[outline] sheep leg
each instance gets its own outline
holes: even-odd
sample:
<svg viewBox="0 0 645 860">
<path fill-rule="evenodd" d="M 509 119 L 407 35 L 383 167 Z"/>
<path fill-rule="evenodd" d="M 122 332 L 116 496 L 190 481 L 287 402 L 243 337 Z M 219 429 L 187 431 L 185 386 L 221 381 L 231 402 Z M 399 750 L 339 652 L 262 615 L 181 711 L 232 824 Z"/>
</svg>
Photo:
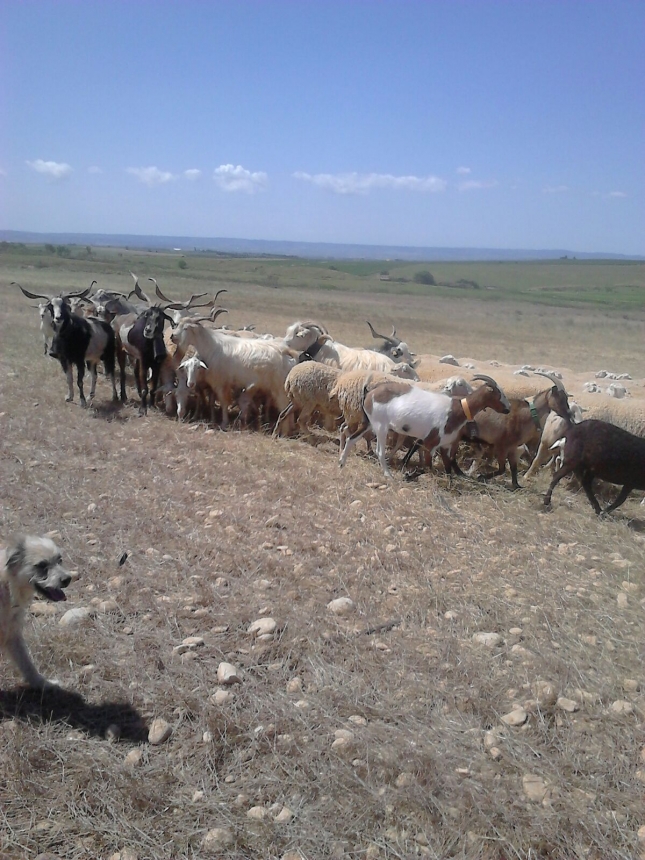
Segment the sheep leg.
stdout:
<svg viewBox="0 0 645 860">
<path fill-rule="evenodd" d="M 604 511 L 605 514 L 609 513 L 617 508 L 624 503 L 633 488 L 627 485 L 623 486 L 623 487 L 613 503 L 610 504 Z"/>
</svg>

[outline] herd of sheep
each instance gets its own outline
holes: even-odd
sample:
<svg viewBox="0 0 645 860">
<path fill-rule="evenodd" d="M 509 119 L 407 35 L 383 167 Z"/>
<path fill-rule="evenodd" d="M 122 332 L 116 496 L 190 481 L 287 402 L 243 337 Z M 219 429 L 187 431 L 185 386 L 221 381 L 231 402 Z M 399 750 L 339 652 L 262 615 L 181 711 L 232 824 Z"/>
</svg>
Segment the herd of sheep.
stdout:
<svg viewBox="0 0 645 860">
<path fill-rule="evenodd" d="M 483 476 L 503 475 L 508 461 L 514 489 L 518 487 L 517 472 L 521 456 L 533 461 L 525 477 L 530 479 L 559 450 L 560 463 L 545 499 L 548 504 L 555 484 L 568 473 L 575 472 L 597 513 L 601 510 L 591 488 L 595 476 L 624 487 L 610 510 L 622 503 L 632 489 L 645 490 L 645 392 L 641 383 L 625 388 L 629 375 L 602 371 L 592 374 L 564 374 L 542 367 L 511 368 L 492 361 L 485 363 L 445 356 L 417 355 L 395 334 L 381 335 L 368 323 L 378 348 L 353 348 L 334 340 L 323 323 L 313 320 L 293 322 L 283 337 L 220 326 L 216 320 L 226 309 L 217 306 L 218 295 L 204 301 L 204 295 L 195 295 L 185 302 L 171 302 L 154 282 L 157 300 L 150 299 L 134 276 L 134 290 L 128 295 L 90 288 L 57 296 L 38 295 L 19 287 L 27 298 L 38 300 L 45 351 L 59 360 L 68 378 L 68 401 L 74 400 L 73 371 L 76 367 L 80 402 L 84 405 L 83 377 L 86 366 L 93 373 L 90 399 L 95 395 L 97 363 L 101 362 L 112 382 L 113 399 L 126 400 L 126 362 L 132 364 L 142 415 L 150 402 L 185 421 L 191 415 L 226 428 L 232 419 L 247 427 L 270 426 L 277 435 L 307 434 L 313 422 L 340 433 L 340 466 L 359 438 L 376 439 L 376 453 L 385 474 L 391 475 L 385 447 L 390 444 L 390 461 L 401 447 L 407 447 L 404 467 L 418 448 L 422 465 L 430 465 L 434 453 L 439 454 L 447 471 L 463 475 L 456 456 L 465 443 L 479 469 L 484 458 L 496 458 L 498 469 Z M 459 365 L 460 374 L 470 371 L 470 383 L 463 375 L 448 375 Z M 120 395 L 116 383 L 116 366 L 120 370 Z M 567 389 L 577 400 L 568 400 Z"/>
</svg>

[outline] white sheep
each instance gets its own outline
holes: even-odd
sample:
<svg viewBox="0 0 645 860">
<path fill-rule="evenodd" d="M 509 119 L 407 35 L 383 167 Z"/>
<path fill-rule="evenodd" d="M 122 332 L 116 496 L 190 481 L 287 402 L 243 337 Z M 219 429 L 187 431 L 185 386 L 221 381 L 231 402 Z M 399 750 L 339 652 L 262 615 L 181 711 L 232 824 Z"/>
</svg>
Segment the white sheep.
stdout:
<svg viewBox="0 0 645 860">
<path fill-rule="evenodd" d="M 313 361 L 306 361 L 294 366 L 290 371 L 285 381 L 285 392 L 290 401 L 288 405 L 279 415 L 273 433 L 274 437 L 278 435 L 281 422 L 293 412 L 299 413 L 296 422 L 301 433 L 306 434 L 308 424 L 315 412 L 319 412 L 324 419 L 328 417 L 336 423 L 341 416 L 338 400 L 331 392 L 341 374 L 340 369 Z"/>
<path fill-rule="evenodd" d="M 347 438 L 364 422 L 363 402 L 366 379 L 370 376 L 370 386 L 389 381 L 399 381 L 403 379 L 416 380 L 416 372 L 410 365 L 401 363 L 396 366 L 391 373 L 376 371 L 370 373 L 364 370 L 352 370 L 340 374 L 335 385 L 330 392 L 330 397 L 336 397 L 341 411 L 343 422 L 340 428 L 340 451 L 344 448 Z M 366 437 L 368 451 L 371 451 L 370 437 Z"/>
</svg>

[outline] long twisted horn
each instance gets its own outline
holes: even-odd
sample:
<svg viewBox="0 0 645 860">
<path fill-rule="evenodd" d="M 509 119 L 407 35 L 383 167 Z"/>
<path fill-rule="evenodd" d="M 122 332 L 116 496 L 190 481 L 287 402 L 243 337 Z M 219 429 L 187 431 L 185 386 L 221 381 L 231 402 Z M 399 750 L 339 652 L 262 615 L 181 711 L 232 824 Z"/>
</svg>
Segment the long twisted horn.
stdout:
<svg viewBox="0 0 645 860">
<path fill-rule="evenodd" d="M 50 302 L 53 297 L 40 294 L 35 294 L 28 291 L 24 289 L 21 285 L 16 282 L 11 282 L 10 286 L 11 285 L 15 285 L 20 287 L 19 288 L 26 297 L 33 300 L 41 299 L 45 299 Z"/>
<path fill-rule="evenodd" d="M 220 314 L 228 313 L 228 310 L 224 308 L 213 308 L 210 315 L 208 319 L 214 322 Z"/>
<path fill-rule="evenodd" d="M 491 385 L 500 390 L 501 390 L 500 386 L 494 379 L 489 376 L 481 374 L 473 376 L 473 380 L 480 380 L 485 382 Z"/>
<path fill-rule="evenodd" d="M 218 296 L 223 293 L 228 292 L 228 290 L 226 289 L 221 289 L 217 291 L 214 297 L 214 302 L 217 301 Z"/>
<path fill-rule="evenodd" d="M 164 295 L 158 286 L 156 279 L 152 277 L 148 277 L 148 280 L 155 284 L 155 291 L 157 296 L 163 301 L 172 303 L 175 301 L 170 299 Z"/>
</svg>

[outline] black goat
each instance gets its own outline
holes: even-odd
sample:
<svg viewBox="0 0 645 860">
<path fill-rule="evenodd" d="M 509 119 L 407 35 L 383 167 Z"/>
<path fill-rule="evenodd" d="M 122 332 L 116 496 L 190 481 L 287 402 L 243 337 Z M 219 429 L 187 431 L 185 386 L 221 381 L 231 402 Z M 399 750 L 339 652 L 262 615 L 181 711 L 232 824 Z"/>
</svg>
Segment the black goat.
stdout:
<svg viewBox="0 0 645 860">
<path fill-rule="evenodd" d="M 34 294 L 20 287 L 24 295 L 31 299 L 45 299 L 47 309 L 51 315 L 54 334 L 49 355 L 59 361 L 68 381 L 68 391 L 67 402 L 72 402 L 74 397 L 73 380 L 73 365 L 77 367 L 77 383 L 81 406 L 86 407 L 83 385 L 85 366 L 90 370 L 92 380 L 89 400 L 94 399 L 97 379 L 97 363 L 103 360 L 106 375 L 111 379 L 113 391 L 113 400 L 118 400 L 115 379 L 115 339 L 114 332 L 107 323 L 96 318 L 85 318 L 71 312 L 69 302 L 72 297 L 84 298 L 89 290 L 52 297 Z"/>
<path fill-rule="evenodd" d="M 127 352 L 135 361 L 135 380 L 141 401 L 140 414 L 147 414 L 148 397 L 154 403 L 154 394 L 157 389 L 161 365 L 167 354 L 163 336 L 164 325 L 167 320 L 174 328 L 175 322 L 165 313 L 164 308 L 153 306 L 138 315 L 132 314 L 114 317 L 112 326 L 117 336 L 117 354 L 120 370 L 121 399 L 126 400 L 125 383 L 125 358 Z M 148 374 L 150 374 L 150 388 L 148 384 Z"/>
<path fill-rule="evenodd" d="M 645 490 L 645 439 L 605 421 L 590 419 L 573 425 L 568 430 L 564 439 L 558 441 L 554 447 L 558 446 L 562 449 L 563 464 L 555 473 L 544 500 L 546 508 L 550 505 L 553 490 L 560 480 L 573 472 L 578 477 L 596 514 L 603 513 L 592 489 L 594 477 L 623 487 L 617 497 L 603 512 L 608 513 L 621 506 L 633 489 Z"/>
</svg>

